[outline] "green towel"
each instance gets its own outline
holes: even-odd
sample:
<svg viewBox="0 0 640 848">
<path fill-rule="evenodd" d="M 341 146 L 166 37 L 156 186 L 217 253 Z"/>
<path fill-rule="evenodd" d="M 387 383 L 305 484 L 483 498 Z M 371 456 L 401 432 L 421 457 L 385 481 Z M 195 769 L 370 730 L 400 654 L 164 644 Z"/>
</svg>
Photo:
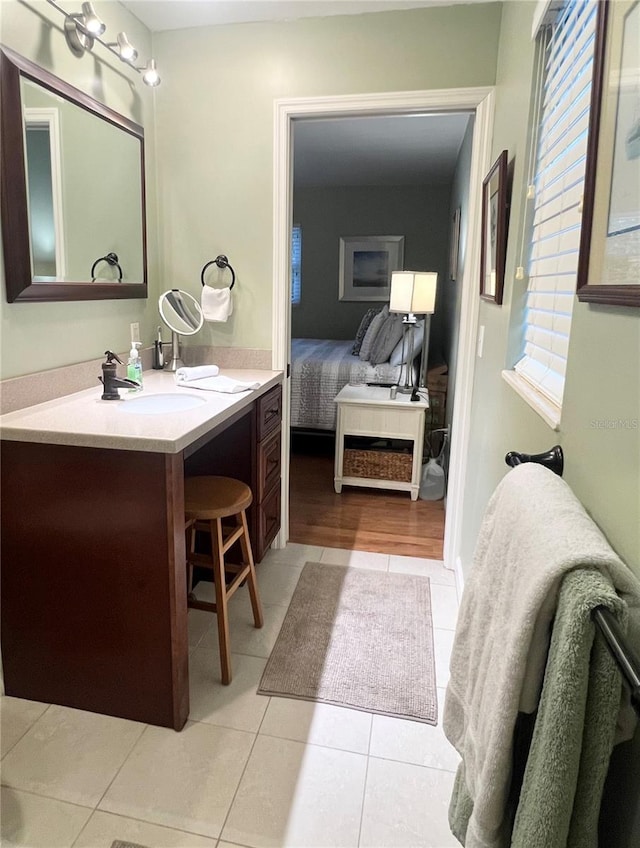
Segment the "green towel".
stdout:
<svg viewBox="0 0 640 848">
<path fill-rule="evenodd" d="M 464 766 L 463 760 L 459 765 L 456 774 L 452 791 L 448 812 L 448 820 L 452 834 L 457 838 L 464 847 L 466 840 L 467 827 L 473 811 L 473 800 L 467 788 L 465 779 Z"/>
<path fill-rule="evenodd" d="M 512 848 L 597 848 L 598 819 L 603 788 L 613 744 L 621 696 L 621 679 L 617 667 L 591 617 L 594 608 L 603 605 L 611 609 L 622 624 L 626 625 L 626 605 L 618 597 L 609 580 L 598 571 L 577 570 L 566 575 L 562 580 L 538 713 L 520 795 L 511 842 Z"/>
</svg>

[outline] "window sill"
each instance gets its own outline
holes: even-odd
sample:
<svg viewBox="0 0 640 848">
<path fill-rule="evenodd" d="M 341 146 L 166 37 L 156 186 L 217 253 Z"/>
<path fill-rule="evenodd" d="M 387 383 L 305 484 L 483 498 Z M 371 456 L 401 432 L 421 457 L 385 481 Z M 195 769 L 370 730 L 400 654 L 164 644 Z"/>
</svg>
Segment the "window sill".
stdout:
<svg viewBox="0 0 640 848">
<path fill-rule="evenodd" d="M 512 370 L 503 370 L 501 374 L 506 383 L 511 386 L 522 399 L 555 431 L 559 430 L 561 414 L 561 408 L 539 392 L 525 380 Z"/>
</svg>

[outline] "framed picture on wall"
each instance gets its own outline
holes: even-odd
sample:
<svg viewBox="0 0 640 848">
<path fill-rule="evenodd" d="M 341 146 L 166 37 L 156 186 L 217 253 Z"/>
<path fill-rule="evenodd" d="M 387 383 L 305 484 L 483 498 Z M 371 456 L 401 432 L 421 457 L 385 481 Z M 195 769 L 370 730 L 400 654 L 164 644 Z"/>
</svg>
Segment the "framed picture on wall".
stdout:
<svg viewBox="0 0 640 848">
<path fill-rule="evenodd" d="M 504 149 L 483 181 L 482 200 L 481 276 L 480 281 L 480 294 L 483 299 L 502 304 L 503 295 L 507 234 L 507 216 L 508 194 L 507 188 L 508 174 L 508 151 Z"/>
<path fill-rule="evenodd" d="M 461 209 L 459 206 L 454 212 L 452 218 L 450 238 L 449 273 L 449 279 L 453 281 L 457 280 L 458 272 L 458 263 L 460 239 L 461 213 Z"/>
<path fill-rule="evenodd" d="M 594 68 L 577 281 L 577 294 L 580 301 L 623 306 L 640 306 L 640 39 L 640 0 L 621 0 L 614 2 L 598 4 Z"/>
<path fill-rule="evenodd" d="M 404 236 L 361 236 L 340 238 L 339 276 L 339 299 L 345 301 L 388 301 L 390 297 L 390 283 L 392 271 L 403 270 Z"/>
</svg>

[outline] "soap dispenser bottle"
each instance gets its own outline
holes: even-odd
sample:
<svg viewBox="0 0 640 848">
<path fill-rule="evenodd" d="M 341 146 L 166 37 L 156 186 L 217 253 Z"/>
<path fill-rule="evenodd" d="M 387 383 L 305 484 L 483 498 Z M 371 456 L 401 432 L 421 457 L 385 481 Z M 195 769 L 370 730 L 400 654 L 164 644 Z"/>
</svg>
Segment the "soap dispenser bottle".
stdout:
<svg viewBox="0 0 640 848">
<path fill-rule="evenodd" d="M 140 391 L 142 388 L 142 366 L 138 349 L 139 342 L 132 342 L 132 345 L 127 363 L 127 378 L 134 380 L 139 384 L 139 388 L 133 388 L 128 391 L 132 392 Z"/>
</svg>

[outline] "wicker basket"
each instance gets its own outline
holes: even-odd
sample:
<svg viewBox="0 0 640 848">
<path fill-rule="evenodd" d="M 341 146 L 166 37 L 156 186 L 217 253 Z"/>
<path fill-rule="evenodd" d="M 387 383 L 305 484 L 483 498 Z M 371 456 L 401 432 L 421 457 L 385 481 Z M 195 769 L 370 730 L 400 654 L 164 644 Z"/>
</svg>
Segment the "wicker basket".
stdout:
<svg viewBox="0 0 640 848">
<path fill-rule="evenodd" d="M 343 459 L 343 477 L 353 477 L 388 480 L 399 482 L 411 482 L 412 476 L 412 454 L 375 450 L 345 449 Z"/>
</svg>

